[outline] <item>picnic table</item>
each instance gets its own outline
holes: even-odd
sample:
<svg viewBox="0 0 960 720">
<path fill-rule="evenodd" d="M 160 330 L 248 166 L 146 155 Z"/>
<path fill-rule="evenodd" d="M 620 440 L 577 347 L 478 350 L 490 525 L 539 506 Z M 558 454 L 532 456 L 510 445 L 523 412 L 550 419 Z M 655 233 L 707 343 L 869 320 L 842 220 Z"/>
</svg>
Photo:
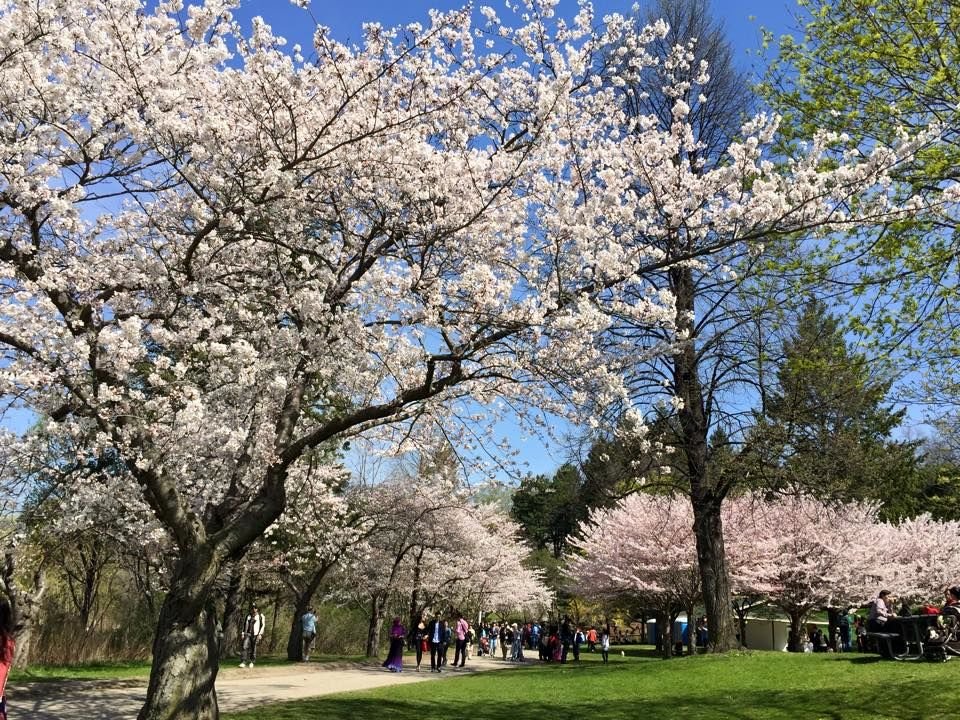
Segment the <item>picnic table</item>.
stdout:
<svg viewBox="0 0 960 720">
<path fill-rule="evenodd" d="M 924 658 L 924 646 L 927 636 L 927 629 L 937 623 L 937 615 L 911 615 L 907 616 L 893 616 L 885 623 L 883 632 L 868 632 L 866 637 L 874 639 L 882 655 L 898 661 L 920 660 Z"/>
</svg>

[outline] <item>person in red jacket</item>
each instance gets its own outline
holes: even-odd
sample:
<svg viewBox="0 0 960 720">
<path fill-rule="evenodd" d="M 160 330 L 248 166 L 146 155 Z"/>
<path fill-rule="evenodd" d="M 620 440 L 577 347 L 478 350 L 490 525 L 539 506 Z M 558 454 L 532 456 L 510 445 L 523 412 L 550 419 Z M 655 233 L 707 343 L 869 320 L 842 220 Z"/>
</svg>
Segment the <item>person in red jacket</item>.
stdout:
<svg viewBox="0 0 960 720">
<path fill-rule="evenodd" d="M 12 630 L 12 614 L 10 604 L 6 601 L 0 601 L 0 720 L 7 720 L 5 688 L 10 669 L 14 658 L 15 646 Z"/>
</svg>

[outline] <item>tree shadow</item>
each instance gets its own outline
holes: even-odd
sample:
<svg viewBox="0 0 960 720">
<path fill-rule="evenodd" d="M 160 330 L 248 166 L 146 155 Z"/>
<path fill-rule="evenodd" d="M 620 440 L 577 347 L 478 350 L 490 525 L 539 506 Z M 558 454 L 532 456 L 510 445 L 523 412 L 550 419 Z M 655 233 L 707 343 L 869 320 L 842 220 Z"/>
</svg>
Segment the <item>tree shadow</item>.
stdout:
<svg viewBox="0 0 960 720">
<path fill-rule="evenodd" d="M 441 696 L 431 703 L 429 688 L 415 700 L 389 699 L 381 693 L 375 695 L 337 696 L 262 707 L 249 713 L 225 715 L 224 720 L 367 720 L 446 720 L 461 713 L 473 720 L 500 720 L 511 717 L 527 720 L 554 720 L 565 717 L 595 720 L 632 720 L 639 717 L 649 720 L 675 718 L 731 720 L 939 720 L 954 716 L 955 692 L 946 698 L 943 682 L 927 680 L 881 687 L 870 693 L 858 693 L 855 688 L 824 688 L 779 690 L 775 688 L 729 693 L 686 692 L 678 687 L 676 698 L 646 697 L 638 693 L 635 699 L 606 702 L 601 698 L 584 698 L 575 692 L 552 698 L 549 702 L 539 703 L 508 697 L 475 698 L 468 692 L 466 704 L 459 708 L 451 707 L 449 696 Z"/>
</svg>

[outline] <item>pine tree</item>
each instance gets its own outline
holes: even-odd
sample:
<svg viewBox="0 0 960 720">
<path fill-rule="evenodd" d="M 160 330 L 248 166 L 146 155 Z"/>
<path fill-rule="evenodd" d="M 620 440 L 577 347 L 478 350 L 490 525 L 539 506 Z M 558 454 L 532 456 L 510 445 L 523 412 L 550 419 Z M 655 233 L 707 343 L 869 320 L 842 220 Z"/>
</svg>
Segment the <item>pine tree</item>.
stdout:
<svg viewBox="0 0 960 720">
<path fill-rule="evenodd" d="M 916 475 L 916 442 L 894 440 L 894 433 L 904 420 L 906 409 L 897 409 L 886 401 L 892 383 L 865 355 L 848 346 L 841 323 L 828 312 L 824 302 L 810 301 L 803 309 L 792 335 L 785 340 L 776 374 L 776 386 L 767 395 L 766 405 L 758 414 L 756 427 L 744 458 L 752 470 L 751 479 L 772 490 L 811 492 L 827 500 L 873 499 L 883 501 L 891 515 L 900 515 L 900 500 L 911 493 Z"/>
</svg>

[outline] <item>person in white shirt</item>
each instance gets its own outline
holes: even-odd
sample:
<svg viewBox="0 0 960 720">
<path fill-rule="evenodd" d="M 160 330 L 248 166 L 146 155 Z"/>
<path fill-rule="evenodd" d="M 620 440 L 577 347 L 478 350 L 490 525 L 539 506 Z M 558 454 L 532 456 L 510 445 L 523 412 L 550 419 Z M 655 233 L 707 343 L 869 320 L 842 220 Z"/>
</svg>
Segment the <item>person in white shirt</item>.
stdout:
<svg viewBox="0 0 960 720">
<path fill-rule="evenodd" d="M 887 621 L 893 614 L 889 607 L 888 603 L 892 603 L 891 591 L 887 590 L 882 590 L 876 599 L 871 603 L 868 617 L 867 628 L 869 632 L 882 632 Z"/>
<path fill-rule="evenodd" d="M 244 622 L 243 635 L 243 656 L 239 667 L 253 667 L 256 659 L 256 651 L 257 645 L 262 638 L 265 626 L 265 618 L 259 611 L 254 603 Z"/>
</svg>

